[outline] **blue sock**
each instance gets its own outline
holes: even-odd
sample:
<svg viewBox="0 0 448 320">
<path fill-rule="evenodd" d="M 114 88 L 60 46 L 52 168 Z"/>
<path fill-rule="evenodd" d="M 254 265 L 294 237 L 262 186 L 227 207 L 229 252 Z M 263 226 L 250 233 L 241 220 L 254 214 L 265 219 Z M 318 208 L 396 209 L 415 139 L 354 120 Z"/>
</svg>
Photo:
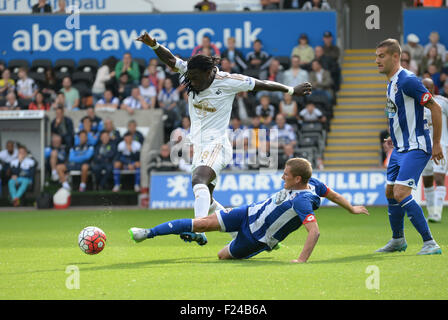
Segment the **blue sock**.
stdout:
<svg viewBox="0 0 448 320">
<path fill-rule="evenodd" d="M 120 180 L 121 170 L 119 169 L 114 169 L 113 172 L 114 185 L 120 185 Z"/>
<path fill-rule="evenodd" d="M 193 226 L 192 219 L 178 219 L 161 224 L 153 228 L 151 228 L 149 233 L 148 234 L 148 238 L 152 238 L 156 236 L 174 234 L 179 234 L 183 232 L 192 232 Z"/>
<path fill-rule="evenodd" d="M 401 207 L 399 203 L 394 199 L 387 199 L 389 204 L 388 205 L 388 214 L 391 227 L 393 233 L 392 237 L 396 239 L 404 237 L 404 221 L 405 209 Z"/>
<path fill-rule="evenodd" d="M 135 178 L 135 185 L 140 185 L 140 168 L 136 168 L 135 171 L 136 169 Z"/>
<path fill-rule="evenodd" d="M 422 208 L 418 204 L 413 198 L 412 195 L 410 195 L 400 202 L 400 206 L 405 209 L 408 216 L 414 226 L 422 237 L 424 241 L 432 240 L 432 236 L 425 218 Z"/>
</svg>

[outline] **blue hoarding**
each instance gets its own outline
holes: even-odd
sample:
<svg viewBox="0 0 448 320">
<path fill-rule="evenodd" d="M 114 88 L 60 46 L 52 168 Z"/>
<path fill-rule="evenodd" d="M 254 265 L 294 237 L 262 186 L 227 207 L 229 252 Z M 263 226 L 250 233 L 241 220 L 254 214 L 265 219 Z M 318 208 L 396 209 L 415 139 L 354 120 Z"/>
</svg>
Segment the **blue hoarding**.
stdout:
<svg viewBox="0 0 448 320">
<path fill-rule="evenodd" d="M 448 30 L 447 26 L 448 16 L 448 8 L 427 8 L 423 9 L 405 9 L 403 12 L 403 34 L 405 43 L 407 42 L 406 39 L 409 34 L 412 33 L 416 34 L 420 40 L 420 44 L 424 46 L 429 43 L 429 36 L 432 31 L 437 31 L 440 36 L 440 42 L 448 48 Z"/>
<path fill-rule="evenodd" d="M 126 52 L 131 52 L 134 56 L 147 57 L 155 56 L 149 49 L 134 40 L 145 30 L 160 41 L 159 42 L 171 49 L 174 53 L 184 57 L 190 56 L 194 47 L 199 44 L 204 35 L 209 35 L 214 43 L 223 50 L 227 37 L 235 37 L 237 46 L 245 53 L 250 52 L 254 39 L 261 39 L 264 43 L 264 50 L 275 56 L 289 56 L 301 33 L 307 33 L 313 46 L 322 43 L 322 34 L 328 30 L 336 34 L 336 12 L 274 12 L 240 13 L 167 14 L 121 14 L 99 15 L 95 14 L 65 15 L 1 15 L 0 20 L 0 29 L 2 33 L 0 40 L 0 59 L 6 60 L 15 59 L 40 59 L 45 58 L 55 60 L 61 58 L 77 59 L 91 57 L 101 60 L 111 55 L 120 56 Z"/>
<path fill-rule="evenodd" d="M 282 172 L 275 173 L 243 172 L 225 172 L 220 175 L 214 193 L 214 198 L 223 205 L 227 207 L 234 207 L 263 200 L 283 188 Z M 356 172 L 334 171 L 317 171 L 312 175 L 325 183 L 332 189 L 340 193 L 354 205 L 388 205 L 385 195 L 386 177 L 385 171 L 364 171 Z M 192 208 L 194 203 L 194 197 L 191 186 L 191 176 L 187 174 L 165 174 L 153 173 L 151 177 L 150 208 L 156 209 L 165 208 Z M 324 198 L 321 205 L 325 206 L 335 205 Z"/>
</svg>

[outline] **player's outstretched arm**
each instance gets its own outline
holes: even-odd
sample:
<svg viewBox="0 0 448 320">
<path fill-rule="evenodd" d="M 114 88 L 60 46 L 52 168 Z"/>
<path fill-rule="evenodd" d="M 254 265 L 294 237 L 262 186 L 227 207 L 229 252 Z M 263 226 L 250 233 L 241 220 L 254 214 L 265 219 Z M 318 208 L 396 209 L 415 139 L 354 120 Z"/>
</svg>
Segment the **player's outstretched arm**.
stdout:
<svg viewBox="0 0 448 320">
<path fill-rule="evenodd" d="M 170 50 L 161 45 L 157 43 L 156 39 L 152 38 L 146 31 L 145 33 L 138 37 L 136 40 L 142 42 L 148 46 L 152 48 L 161 61 L 162 61 L 170 67 L 170 68 L 175 69 L 176 59 L 174 55 L 172 54 Z"/>
<path fill-rule="evenodd" d="M 348 211 L 352 214 L 362 214 L 369 215 L 369 213 L 367 209 L 363 206 L 352 206 L 347 199 L 346 200 L 343 196 L 336 192 L 332 190 L 330 190 L 327 195 L 326 198 L 342 207 Z"/>
<path fill-rule="evenodd" d="M 307 261 L 311 254 L 317 242 L 320 235 L 318 225 L 316 221 L 312 222 L 310 222 L 304 225 L 307 231 L 308 231 L 308 235 L 301 253 L 300 254 L 299 258 L 291 261 L 293 263 L 304 263 Z"/>
<path fill-rule="evenodd" d="M 312 86 L 309 82 L 305 82 L 295 87 L 290 87 L 280 83 L 272 81 L 255 79 L 255 86 L 253 91 L 278 91 L 291 94 L 289 95 L 304 96 L 310 94 L 312 90 Z"/>
</svg>

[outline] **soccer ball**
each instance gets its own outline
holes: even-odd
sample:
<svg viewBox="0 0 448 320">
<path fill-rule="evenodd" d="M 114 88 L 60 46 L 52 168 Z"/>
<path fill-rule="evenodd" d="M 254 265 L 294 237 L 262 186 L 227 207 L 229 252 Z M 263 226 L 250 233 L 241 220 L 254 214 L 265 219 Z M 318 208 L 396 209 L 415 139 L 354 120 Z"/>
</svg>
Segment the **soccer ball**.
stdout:
<svg viewBox="0 0 448 320">
<path fill-rule="evenodd" d="M 80 248 L 84 253 L 92 255 L 100 253 L 104 249 L 106 242 L 106 236 L 104 232 L 99 228 L 92 226 L 90 226 L 83 229 L 80 233 L 78 237 L 78 243 Z"/>
</svg>

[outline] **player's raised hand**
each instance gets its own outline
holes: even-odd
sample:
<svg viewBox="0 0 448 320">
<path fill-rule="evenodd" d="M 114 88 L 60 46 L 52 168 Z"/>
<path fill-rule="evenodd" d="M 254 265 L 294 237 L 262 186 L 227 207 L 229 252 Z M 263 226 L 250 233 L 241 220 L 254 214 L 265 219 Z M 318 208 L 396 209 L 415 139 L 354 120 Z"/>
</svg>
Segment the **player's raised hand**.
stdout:
<svg viewBox="0 0 448 320">
<path fill-rule="evenodd" d="M 312 86 L 309 82 L 305 82 L 295 87 L 294 88 L 294 95 L 299 96 L 303 96 L 311 94 L 312 90 Z"/>
<path fill-rule="evenodd" d="M 351 211 L 352 214 L 362 214 L 369 215 L 368 209 L 363 206 L 353 206 L 353 209 Z"/>
<path fill-rule="evenodd" d="M 146 32 L 140 36 L 135 40 L 138 41 L 142 42 L 147 45 L 153 47 L 156 45 L 157 41 L 153 38 Z"/>
</svg>

